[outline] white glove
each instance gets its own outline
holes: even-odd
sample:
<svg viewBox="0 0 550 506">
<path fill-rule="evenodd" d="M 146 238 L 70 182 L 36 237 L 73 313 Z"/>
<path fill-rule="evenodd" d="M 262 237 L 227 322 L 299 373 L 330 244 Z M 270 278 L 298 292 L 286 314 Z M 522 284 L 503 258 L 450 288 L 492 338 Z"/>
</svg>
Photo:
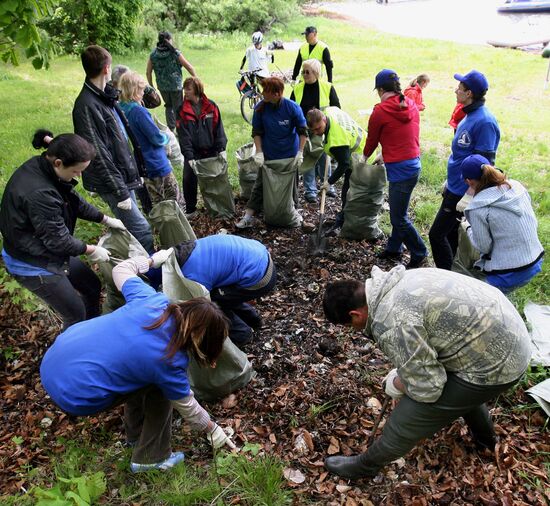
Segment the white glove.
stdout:
<svg viewBox="0 0 550 506">
<path fill-rule="evenodd" d="M 106 215 L 105 215 L 102 222 L 104 224 L 108 227 L 110 228 L 122 230 L 126 230 L 126 228 L 122 221 L 118 219 L 110 217 Z"/>
<path fill-rule="evenodd" d="M 383 165 L 384 163 L 383 158 L 381 153 L 379 153 L 375 158 L 373 164 L 378 165 Z"/>
<path fill-rule="evenodd" d="M 362 155 L 360 159 L 360 163 L 365 164 L 368 162 L 368 158 L 363 155 Z"/>
<path fill-rule="evenodd" d="M 226 445 L 231 449 L 235 449 L 237 447 L 234 443 L 230 438 L 218 424 L 214 424 L 214 428 L 212 431 L 207 433 L 207 438 L 211 444 L 214 449 L 219 449 Z"/>
<path fill-rule="evenodd" d="M 126 199 L 117 203 L 117 207 L 120 209 L 127 211 L 131 210 L 132 206 L 132 200 L 130 197 Z"/>
<path fill-rule="evenodd" d="M 150 257 L 152 261 L 152 263 L 151 267 L 156 268 L 160 267 L 169 257 L 173 251 L 173 248 L 171 248 L 164 250 L 160 250 L 156 252 Z"/>
<path fill-rule="evenodd" d="M 298 168 L 302 165 L 304 157 L 303 156 L 303 151 L 301 151 L 299 150 L 296 154 L 294 158 L 293 166 L 296 168 Z"/>
<path fill-rule="evenodd" d="M 105 262 L 109 261 L 110 257 L 110 253 L 107 249 L 100 246 L 94 246 L 94 250 L 90 253 L 88 255 L 89 260 L 92 262 Z"/>
<path fill-rule="evenodd" d="M 253 160 L 254 162 L 257 166 L 261 166 L 264 164 L 265 160 L 263 152 L 258 152 L 253 156 Z"/>
<path fill-rule="evenodd" d="M 224 161 L 227 161 L 227 153 L 225 150 L 221 152 L 218 154 Z"/>
<path fill-rule="evenodd" d="M 394 368 L 387 374 L 383 380 L 383 384 L 385 389 L 386 394 L 393 398 L 395 400 L 399 399 L 403 397 L 404 393 L 397 389 L 394 384 L 394 380 L 398 375 L 397 370 L 398 369 Z"/>
</svg>

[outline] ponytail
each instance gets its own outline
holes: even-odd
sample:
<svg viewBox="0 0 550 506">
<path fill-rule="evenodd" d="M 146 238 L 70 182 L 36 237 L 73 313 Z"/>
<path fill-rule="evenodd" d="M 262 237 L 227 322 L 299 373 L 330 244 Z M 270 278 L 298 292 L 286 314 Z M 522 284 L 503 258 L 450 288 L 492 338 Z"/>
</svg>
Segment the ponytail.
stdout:
<svg viewBox="0 0 550 506">
<path fill-rule="evenodd" d="M 418 84 L 419 85 L 430 82 L 430 77 L 426 74 L 421 74 L 411 81 L 409 85 L 410 87 L 414 87 Z"/>
<path fill-rule="evenodd" d="M 143 327 L 147 330 L 153 330 L 158 328 L 170 319 L 173 323 L 174 331 L 166 348 L 164 358 L 170 362 L 178 351 L 185 351 L 197 360 L 198 364 L 205 366 L 212 365 L 222 352 L 224 339 L 228 336 L 229 326 L 229 321 L 218 306 L 204 297 L 200 297 L 185 302 L 171 303 L 157 320 L 148 326 Z"/>
<path fill-rule="evenodd" d="M 76 134 L 62 134 L 55 136 L 51 131 L 44 129 L 39 129 L 34 134 L 32 140 L 32 146 L 36 149 L 46 149 L 45 155 L 51 158 L 60 159 L 65 167 L 73 166 L 79 163 L 88 162 L 94 159 L 96 152 L 95 148 L 88 141 Z"/>
<path fill-rule="evenodd" d="M 509 189 L 511 186 L 505 175 L 502 171 L 491 165 L 486 164 L 482 166 L 482 170 L 480 178 L 475 189 L 475 195 L 486 189 L 492 187 L 504 185 L 508 186 Z"/>
</svg>

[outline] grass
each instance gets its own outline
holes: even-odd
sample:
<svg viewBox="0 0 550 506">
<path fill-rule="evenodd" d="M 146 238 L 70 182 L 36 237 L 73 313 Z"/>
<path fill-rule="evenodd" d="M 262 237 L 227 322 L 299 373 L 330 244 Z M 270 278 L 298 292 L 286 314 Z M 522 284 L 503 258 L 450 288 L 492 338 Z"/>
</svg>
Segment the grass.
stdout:
<svg viewBox="0 0 550 506">
<path fill-rule="evenodd" d="M 497 160 L 498 166 L 528 186 L 539 221 L 539 235 L 546 250 L 550 246 L 550 194 L 547 190 L 550 152 L 550 90 L 542 90 L 547 61 L 537 56 L 516 51 L 437 41 L 411 39 L 351 26 L 343 22 L 325 19 L 297 17 L 286 28 L 270 33 L 266 39 L 300 40 L 303 27 L 312 24 L 317 25 L 321 38 L 330 45 L 335 64 L 334 83 L 344 109 L 366 127 L 368 118 L 359 111 L 372 108 L 378 99 L 372 90 L 374 75 L 382 68 L 396 68 L 403 83 L 421 73 L 429 73 L 432 81 L 424 94 L 427 108 L 422 115 L 421 141 L 423 170 L 420 184 L 413 195 L 412 205 L 418 225 L 425 239 L 440 202 L 439 189 L 445 178 L 446 164 L 453 133 L 447 124 L 455 103 L 453 73 L 479 69 L 487 75 L 491 86 L 487 104 L 500 123 L 502 137 Z M 230 461 L 221 481 L 213 468 L 196 468 L 186 462 L 172 473 L 154 473 L 145 477 L 146 487 L 141 486 L 144 480 L 131 477 L 127 471 L 128 455 L 121 449 L 92 448 L 83 443 L 77 448 L 87 459 L 74 462 L 68 456 L 52 457 L 52 466 L 58 461 L 57 474 L 64 477 L 104 471 L 110 475 L 109 490 L 117 490 L 118 497 L 107 500 L 113 503 L 163 503 L 167 504 L 224 503 L 232 496 L 240 496 L 248 504 L 285 504 L 289 501 L 288 491 L 282 487 L 281 463 L 268 457 Z M 47 127 L 58 133 L 72 130 L 71 113 L 74 101 L 82 85 L 83 75 L 78 58 L 65 56 L 54 60 L 49 71 L 35 71 L 29 63 L 16 68 L 0 64 L 0 118 L 0 189 L 4 187 L 13 170 L 36 153 L 29 143 L 35 128 Z M 238 77 L 237 71 L 249 38 L 245 34 L 211 37 L 185 34 L 177 37 L 177 43 L 205 83 L 207 95 L 215 100 L 221 108 L 231 153 L 250 140 L 250 127 L 240 118 L 238 94 L 234 84 Z M 521 309 L 527 300 L 549 304 L 548 285 L 550 268 L 547 260 L 542 272 L 526 287 L 513 294 L 513 302 Z M 114 58 L 114 64 L 123 63 L 144 74 L 148 54 L 142 53 Z M 276 51 L 276 65 L 282 69 L 292 68 L 296 51 Z M 50 472 L 42 470 L 33 470 L 33 483 L 49 487 L 57 482 Z M 95 224 L 79 224 L 79 237 L 94 238 L 100 231 Z M 28 497 L 5 499 L 6 504 L 32 504 Z M 236 160 L 230 156 L 231 181 L 236 181 Z M 164 112 L 158 108 L 155 113 L 162 117 Z M 327 406 L 314 406 L 319 411 Z"/>
</svg>

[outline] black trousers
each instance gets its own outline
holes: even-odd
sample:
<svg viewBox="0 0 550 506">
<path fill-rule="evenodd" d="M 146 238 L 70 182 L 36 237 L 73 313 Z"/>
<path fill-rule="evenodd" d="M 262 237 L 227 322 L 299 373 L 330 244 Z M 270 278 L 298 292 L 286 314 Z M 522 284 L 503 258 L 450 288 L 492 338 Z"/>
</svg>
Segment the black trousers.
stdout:
<svg viewBox="0 0 550 506">
<path fill-rule="evenodd" d="M 184 162 L 183 177 L 183 191 L 185 203 L 185 211 L 187 214 L 195 212 L 196 210 L 198 195 L 198 180 L 196 175 L 190 165 L 186 158 Z"/>
<path fill-rule="evenodd" d="M 62 317 L 64 330 L 76 323 L 96 317 L 100 315 L 100 300 L 101 284 L 99 279 L 92 269 L 76 257 L 71 257 L 69 263 L 69 275 L 55 274 L 43 276 L 14 276 L 19 283 L 40 298 Z"/>
<path fill-rule="evenodd" d="M 348 190 L 349 192 L 350 182 L 351 170 L 347 170 L 344 174 L 344 178 L 341 193 L 342 209 L 336 214 L 335 225 L 340 228 L 343 226 L 344 220 L 344 210 L 346 203 Z"/>
<path fill-rule="evenodd" d="M 470 429 L 476 441 L 490 447 L 495 445 L 495 434 L 492 421 L 485 402 L 510 388 L 518 380 L 502 385 L 475 385 L 458 378 L 454 373 L 448 373 L 446 384 L 439 399 L 433 403 L 420 403 L 404 395 L 387 420 L 381 436 L 360 457 L 361 469 L 366 476 L 375 476 L 381 468 L 394 460 L 407 454 L 419 441 L 432 435 L 462 416 Z"/>
<path fill-rule="evenodd" d="M 270 293 L 274 289 L 276 282 L 276 268 L 273 264 L 273 272 L 268 282 L 263 287 L 256 289 L 249 289 L 233 286 L 214 288 L 210 293 L 211 300 L 217 303 L 230 321 L 230 329 L 229 336 L 234 343 L 238 346 L 251 341 L 253 337 L 252 329 L 260 327 L 262 320 L 255 308 L 247 302 Z"/>
<path fill-rule="evenodd" d="M 434 262 L 437 268 L 451 270 L 452 263 L 458 247 L 458 228 L 463 215 L 461 212 L 456 211 L 456 205 L 463 198 L 446 190 L 440 208 L 429 232 L 429 238 Z"/>
</svg>

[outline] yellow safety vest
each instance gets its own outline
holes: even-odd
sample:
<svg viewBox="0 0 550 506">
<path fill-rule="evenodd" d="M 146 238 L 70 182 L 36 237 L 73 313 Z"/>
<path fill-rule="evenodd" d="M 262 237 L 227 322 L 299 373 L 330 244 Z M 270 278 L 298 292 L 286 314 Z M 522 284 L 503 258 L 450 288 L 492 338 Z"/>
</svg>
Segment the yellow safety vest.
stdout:
<svg viewBox="0 0 550 506">
<path fill-rule="evenodd" d="M 330 93 L 332 85 L 325 81 L 318 79 L 319 89 L 319 107 L 322 111 L 330 105 Z M 304 80 L 295 85 L 294 90 L 294 95 L 296 103 L 301 104 L 302 99 L 305 85 Z"/>
<path fill-rule="evenodd" d="M 349 146 L 351 153 L 362 153 L 366 142 L 366 133 L 361 126 L 356 123 L 347 113 L 336 107 L 332 106 L 325 109 L 324 113 L 330 121 L 330 127 L 328 133 L 325 137 L 324 151 L 330 155 L 330 149 L 334 147 L 345 146 Z"/>
<path fill-rule="evenodd" d="M 317 44 L 315 45 L 313 49 L 310 54 L 309 43 L 305 42 L 300 48 L 300 54 L 302 58 L 302 62 L 308 59 L 316 59 L 322 63 L 323 63 L 323 55 L 324 49 L 328 47 L 324 42 L 318 40 Z"/>
</svg>

